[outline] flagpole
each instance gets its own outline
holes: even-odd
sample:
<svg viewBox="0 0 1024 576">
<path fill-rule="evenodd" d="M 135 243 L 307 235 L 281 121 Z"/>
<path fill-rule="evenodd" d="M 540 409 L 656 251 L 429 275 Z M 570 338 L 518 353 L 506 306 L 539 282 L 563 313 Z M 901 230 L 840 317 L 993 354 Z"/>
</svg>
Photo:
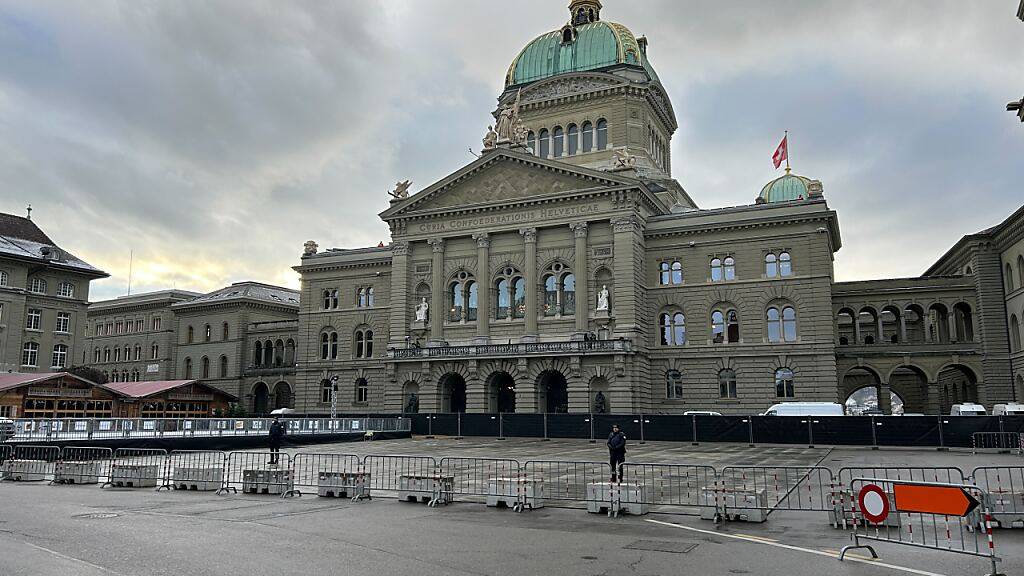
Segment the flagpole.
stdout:
<svg viewBox="0 0 1024 576">
<path fill-rule="evenodd" d="M 788 130 L 784 130 L 785 136 L 784 136 L 786 143 L 786 173 L 789 174 L 791 170 L 790 165 L 790 144 L 788 140 Z"/>
</svg>

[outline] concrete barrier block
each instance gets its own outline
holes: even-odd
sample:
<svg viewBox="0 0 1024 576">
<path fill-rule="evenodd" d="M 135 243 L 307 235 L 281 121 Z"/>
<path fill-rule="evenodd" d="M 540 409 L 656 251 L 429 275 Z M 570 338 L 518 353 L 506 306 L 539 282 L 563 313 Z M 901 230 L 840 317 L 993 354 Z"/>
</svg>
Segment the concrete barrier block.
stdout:
<svg viewBox="0 0 1024 576">
<path fill-rule="evenodd" d="M 44 480 L 48 470 L 49 464 L 46 460 L 37 460 L 18 459 L 4 461 L 0 469 L 0 479 L 12 481 L 40 481 Z"/>
<path fill-rule="evenodd" d="M 645 486 L 640 484 L 599 482 L 587 484 L 587 508 L 590 513 L 624 512 L 633 515 L 644 515 L 648 513 L 649 509 Z"/>
<path fill-rule="evenodd" d="M 501 504 L 512 508 L 522 500 L 526 508 L 536 509 L 544 506 L 544 483 L 537 479 L 513 478 L 493 478 L 488 480 L 488 491 L 486 499 L 486 506 L 496 507 Z"/>
<path fill-rule="evenodd" d="M 173 472 L 171 482 L 172 486 L 176 489 L 182 490 L 213 491 L 220 489 L 223 484 L 224 475 L 224 471 L 222 467 L 176 467 Z"/>
<path fill-rule="evenodd" d="M 293 480 L 290 469 L 249 469 L 243 471 L 243 493 L 264 494 L 280 495 L 293 490 Z"/>
<path fill-rule="evenodd" d="M 73 484 L 95 484 L 99 482 L 99 462 L 93 461 L 61 461 L 56 463 L 54 475 L 54 483 Z"/>
<path fill-rule="evenodd" d="M 399 476 L 398 497 L 400 501 L 411 502 L 420 502 L 427 503 L 436 498 L 438 503 L 447 503 L 451 502 L 454 480 L 453 476 L 429 475 L 415 475 L 409 474 Z"/>
<path fill-rule="evenodd" d="M 318 496 L 327 497 L 350 498 L 370 498 L 370 473 L 340 471 L 342 472 L 320 472 L 318 476 Z"/>
<path fill-rule="evenodd" d="M 161 466 L 158 464 L 112 464 L 109 482 L 111 486 L 136 488 L 145 487 L 156 487 L 160 478 L 160 470 Z"/>
</svg>

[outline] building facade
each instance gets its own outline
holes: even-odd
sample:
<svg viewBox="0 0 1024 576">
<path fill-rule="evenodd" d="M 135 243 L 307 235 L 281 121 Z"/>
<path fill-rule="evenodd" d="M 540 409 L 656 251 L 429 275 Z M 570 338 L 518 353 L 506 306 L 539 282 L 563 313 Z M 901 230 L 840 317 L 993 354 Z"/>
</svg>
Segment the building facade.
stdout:
<svg viewBox="0 0 1024 576">
<path fill-rule="evenodd" d="M 7 214 L 0 214 L 0 368 L 3 372 L 48 373 L 71 365 L 83 354 L 90 281 L 109 276 L 58 246 L 30 219 Z"/>
<path fill-rule="evenodd" d="M 974 241 L 970 235 L 922 277 L 836 283 L 832 257 L 842 246 L 837 214 L 829 208 L 822 183 L 790 172 L 768 183 L 749 205 L 703 210 L 672 176 L 671 140 L 678 125 L 671 102 L 648 57 L 649 41 L 602 17 L 600 1 L 572 0 L 568 23 L 531 41 L 512 61 L 480 158 L 414 194 L 401 182 L 380 217 L 391 227 L 392 243 L 378 248 L 323 250 L 309 241 L 297 269 L 301 276 L 295 408 L 307 412 L 326 412 L 334 400 L 340 411 L 537 412 L 760 412 L 772 403 L 793 400 L 842 402 L 866 387 L 883 411 L 937 412 L 958 401 L 1005 402 L 1021 397 L 1019 346 L 1008 336 L 1024 315 L 1024 277 L 1007 286 L 1002 259 L 1021 275 L 1024 262 L 1016 263 L 1022 237 L 1016 216 Z"/>
</svg>

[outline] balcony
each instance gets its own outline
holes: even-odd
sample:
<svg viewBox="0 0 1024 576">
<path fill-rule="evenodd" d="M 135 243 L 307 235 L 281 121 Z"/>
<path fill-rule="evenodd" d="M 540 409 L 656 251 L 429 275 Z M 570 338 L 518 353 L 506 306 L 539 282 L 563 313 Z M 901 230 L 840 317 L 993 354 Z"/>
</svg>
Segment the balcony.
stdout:
<svg viewBox="0 0 1024 576">
<path fill-rule="evenodd" d="M 523 356 L 628 353 L 632 351 L 631 341 L 626 340 L 594 340 L 590 341 L 573 341 L 503 344 L 448 346 L 421 348 L 393 348 L 387 350 L 387 358 L 392 361 L 450 358 L 497 357 L 516 357 Z"/>
</svg>

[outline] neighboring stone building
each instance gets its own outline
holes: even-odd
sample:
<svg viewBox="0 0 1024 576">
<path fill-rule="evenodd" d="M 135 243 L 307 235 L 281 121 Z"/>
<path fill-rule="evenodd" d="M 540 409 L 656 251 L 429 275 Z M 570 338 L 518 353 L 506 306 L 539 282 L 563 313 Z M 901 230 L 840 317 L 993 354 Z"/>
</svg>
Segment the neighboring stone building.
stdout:
<svg viewBox="0 0 1024 576">
<path fill-rule="evenodd" d="M 119 297 L 110 300 L 92 303 L 88 310 L 89 325 L 87 330 L 86 355 L 82 362 L 103 372 L 109 382 L 124 382 L 146 380 L 171 380 L 175 373 L 174 366 L 175 324 L 171 305 L 198 297 L 200 293 L 178 290 L 167 290 Z"/>
<path fill-rule="evenodd" d="M 569 23 L 530 42 L 513 61 L 481 157 L 413 195 L 402 181 L 381 218 L 391 226 L 392 242 L 387 247 L 321 251 L 310 241 L 296 270 L 302 275 L 296 409 L 326 413 L 331 403 L 331 380 L 337 378 L 339 411 L 583 412 L 603 407 L 609 411 L 677 413 L 694 409 L 734 413 L 760 412 L 772 403 L 791 400 L 842 401 L 865 386 L 874 390 L 884 411 L 890 411 L 889 393 L 897 394 L 908 412 L 936 412 L 959 400 L 1008 401 L 1024 392 L 1013 390 L 1006 324 L 1008 307 L 1024 316 L 1024 290 L 1003 292 L 998 257 L 1012 258 L 1024 237 L 1015 223 L 967 237 L 922 278 L 834 283 L 833 256 L 842 246 L 836 213 L 828 207 L 821 182 L 789 173 L 768 183 L 750 205 L 702 210 L 672 176 L 670 146 L 677 124 L 671 102 L 648 57 L 648 40 L 602 18 L 600 1 L 572 0 Z"/>
<path fill-rule="evenodd" d="M 206 294 L 177 290 L 161 291 L 122 297 L 92 304 L 89 310 L 90 323 L 87 364 L 103 372 L 111 382 L 198 380 L 236 397 L 248 411 L 262 415 L 273 408 L 290 406 L 294 387 L 295 355 L 297 335 L 298 292 L 289 289 L 255 282 L 239 282 Z M 259 357 L 254 353 L 258 341 Z"/>
<path fill-rule="evenodd" d="M 0 213 L 0 370 L 7 372 L 52 372 L 71 365 L 85 353 L 84 341 L 90 281 L 109 276 L 59 247 L 31 219 Z"/>
</svg>

